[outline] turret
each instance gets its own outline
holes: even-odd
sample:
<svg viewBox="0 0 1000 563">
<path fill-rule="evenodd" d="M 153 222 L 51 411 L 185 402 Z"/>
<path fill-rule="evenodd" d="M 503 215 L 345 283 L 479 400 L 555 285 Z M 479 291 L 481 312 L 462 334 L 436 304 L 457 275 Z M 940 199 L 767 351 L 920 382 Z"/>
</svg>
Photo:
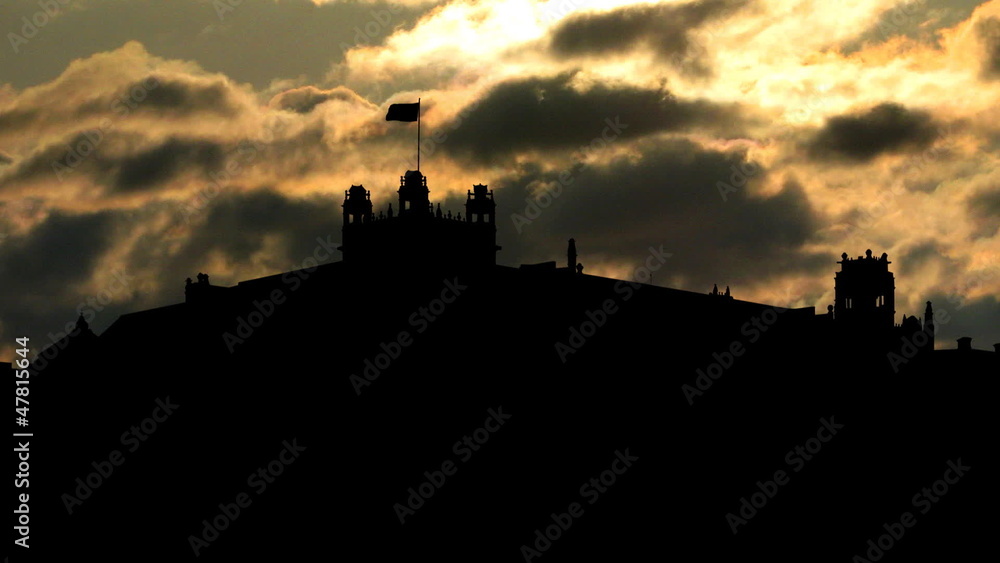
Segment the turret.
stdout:
<svg viewBox="0 0 1000 563">
<path fill-rule="evenodd" d="M 894 276 L 888 269 L 889 262 L 887 254 L 883 253 L 879 258 L 873 257 L 871 250 L 867 250 L 865 256 L 849 260 L 847 253 L 842 253 L 841 270 L 835 274 L 835 301 L 834 316 L 837 323 L 846 328 L 888 333 L 894 326 Z"/>
<path fill-rule="evenodd" d="M 487 185 L 479 184 L 473 185 L 473 190 L 468 191 L 468 197 L 465 205 L 467 220 L 471 222 L 495 224 L 495 209 L 496 205 L 493 199 L 493 191 L 488 189 Z"/>
<path fill-rule="evenodd" d="M 410 170 L 400 177 L 400 187 L 398 191 L 399 201 L 399 215 L 416 215 L 431 214 L 431 209 L 429 199 L 429 191 L 426 177 L 419 171 Z"/>
<path fill-rule="evenodd" d="M 343 205 L 343 224 L 346 225 L 354 223 L 367 222 L 372 219 L 372 203 L 370 197 L 370 191 L 366 190 L 362 185 L 352 185 L 350 189 L 345 192 L 345 201 Z"/>
</svg>

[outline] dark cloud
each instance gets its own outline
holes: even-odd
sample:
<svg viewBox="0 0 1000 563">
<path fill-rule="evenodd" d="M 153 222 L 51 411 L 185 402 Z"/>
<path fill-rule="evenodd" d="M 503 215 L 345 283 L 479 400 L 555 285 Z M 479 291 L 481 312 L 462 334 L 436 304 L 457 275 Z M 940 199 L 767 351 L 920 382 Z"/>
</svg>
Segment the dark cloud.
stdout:
<svg viewBox="0 0 1000 563">
<path fill-rule="evenodd" d="M 746 5 L 747 1 L 735 0 L 701 0 L 682 4 L 645 4 L 625 7 L 607 12 L 578 14 L 569 17 L 554 30 L 551 39 L 551 49 L 559 56 L 594 55 L 626 52 L 639 47 L 651 48 L 662 58 L 681 66 L 687 63 L 696 65 L 690 68 L 699 72 L 707 72 L 707 67 L 697 58 L 704 54 L 704 46 L 692 42 L 688 32 L 713 19 L 723 17 Z"/>
<path fill-rule="evenodd" d="M 79 91 L 80 74 L 88 74 L 84 72 L 77 75 L 68 74 L 53 83 L 52 90 L 45 95 L 29 97 L 0 112 L 0 135 L 27 134 L 37 136 L 51 131 L 81 128 L 82 124 L 105 125 L 118 125 L 126 118 L 144 116 L 150 120 L 189 118 L 234 118 L 247 109 L 247 102 L 239 98 L 236 85 L 221 77 L 207 78 L 181 74 L 170 77 L 154 74 L 125 83 L 119 80 L 93 86 L 101 89 L 100 93 L 88 95 Z M 79 66 L 90 65 L 87 70 L 98 76 L 101 71 L 100 64 L 88 59 Z M 108 56 L 125 57 L 129 50 L 141 50 L 141 46 L 134 44 Z"/>
<path fill-rule="evenodd" d="M 448 135 L 442 146 L 448 153 L 469 155 L 480 161 L 508 160 L 512 153 L 529 150 L 576 149 L 596 143 L 605 135 L 634 140 L 653 133 L 685 130 L 702 127 L 726 128 L 728 134 L 738 134 L 741 118 L 736 105 L 721 105 L 701 100 L 680 100 L 668 91 L 642 89 L 629 86 L 595 85 L 585 91 L 578 91 L 570 85 L 572 75 L 567 74 L 551 78 L 532 78 L 502 83 L 486 94 L 483 98 L 461 112 L 462 117 L 451 124 L 452 132 L 442 131 Z M 615 123 L 622 124 L 619 131 L 610 126 Z"/>
<path fill-rule="evenodd" d="M 281 109 L 293 111 L 297 113 L 309 113 L 317 106 L 329 100 L 338 100 L 372 109 L 376 109 L 375 105 L 348 88 L 342 86 L 327 90 L 322 90 L 312 86 L 307 86 L 286 91 L 277 95 L 271 100 L 270 105 Z"/>
<path fill-rule="evenodd" d="M 902 249 L 898 257 L 891 257 L 892 261 L 898 264 L 898 276 L 913 280 L 924 267 L 936 262 L 942 264 L 946 269 L 954 271 L 964 267 L 963 263 L 946 255 L 944 246 L 937 241 L 931 240 L 925 240 Z"/>
<path fill-rule="evenodd" d="M 970 280 L 968 285 L 959 287 L 959 293 L 945 294 L 935 294 L 928 297 L 932 304 L 935 313 L 936 327 L 936 346 L 947 349 L 957 349 L 957 339 L 961 337 L 970 337 L 974 339 L 972 344 L 975 349 L 993 350 L 993 344 L 1000 343 L 1000 325 L 996 322 L 1000 315 L 1000 303 L 994 295 L 973 299 L 964 294 L 965 290 L 978 287 L 975 280 Z M 942 318 L 948 319 L 945 323 L 940 322 Z M 996 276 L 995 271 L 992 280 Z"/>
<path fill-rule="evenodd" d="M 76 307 L 84 297 L 77 288 L 93 276 L 99 260 L 113 244 L 116 227 L 119 223 L 114 212 L 104 211 L 97 213 L 74 215 L 54 211 L 42 222 L 26 234 L 6 237 L 0 245 L 0 278 L 4 283 L 4 291 L 0 292 L 0 308 L 3 312 L 2 338 L 10 339 L 16 336 L 29 336 L 39 349 L 50 341 L 42 338 L 49 331 L 59 330 L 76 318 Z"/>
<path fill-rule="evenodd" d="M 95 139 L 101 139 L 101 145 L 110 138 L 126 138 L 123 134 L 116 132 L 105 133 L 102 139 L 95 130 L 73 132 L 62 140 L 43 146 L 21 160 L 0 178 L 0 194 L 23 183 L 41 184 L 50 186 L 67 178 L 81 173 L 100 174 L 104 173 L 112 167 L 103 157 L 100 151 L 94 151 Z M 73 147 L 84 149 L 88 154 L 87 158 L 79 157 L 79 153 L 74 153 Z M 128 140 L 134 141 L 138 140 L 133 136 L 128 136 Z"/>
<path fill-rule="evenodd" d="M 77 216 L 54 212 L 27 234 L 8 237 L 0 243 L 0 279 L 4 279 L 4 291 L 0 293 L 0 310 L 4 311 L 0 337 L 29 336 L 41 347 L 49 342 L 47 333 L 61 331 L 78 316 L 78 307 L 94 296 L 79 288 L 100 273 L 104 277 L 112 272 L 98 272 L 102 260 L 117 242 L 129 237 L 138 225 L 168 224 L 165 228 L 144 228 L 121 261 L 108 266 L 131 277 L 131 285 L 112 294 L 113 302 L 98 310 L 91 307 L 88 314 L 97 314 L 92 327 L 99 333 L 124 313 L 183 301 L 184 279 L 204 270 L 213 275 L 212 283 L 229 285 L 253 276 L 214 271 L 210 268 L 223 255 L 227 267 L 236 272 L 257 271 L 263 266 L 270 273 L 279 273 L 301 267 L 304 258 L 313 256 L 319 238 L 338 246 L 340 238 L 340 202 L 335 197 L 290 198 L 265 188 L 242 193 L 237 190 L 224 191 L 208 201 L 192 215 L 182 212 L 174 201 L 153 201 L 133 212 L 107 211 Z M 335 249 L 330 255 L 330 262 L 341 259 Z"/>
<path fill-rule="evenodd" d="M 103 131 L 96 129 L 78 131 L 52 142 L 17 160 L 12 166 L 0 168 L 0 194 L 21 193 L 27 185 L 43 193 L 59 189 L 59 184 L 66 181 L 96 187 L 94 196 L 112 197 L 140 192 L 151 194 L 163 190 L 183 187 L 192 181 L 206 184 L 226 184 L 235 178 L 243 182 L 259 173 L 275 175 L 285 178 L 299 177 L 330 169 L 331 148 L 324 138 L 329 130 L 320 119 L 292 133 L 287 132 L 288 123 L 276 119 L 267 126 L 267 138 L 224 139 L 176 135 L 164 138 L 151 137 L 145 131 L 116 128 Z"/>
<path fill-rule="evenodd" d="M 970 197 L 967 202 L 968 213 L 976 228 L 974 237 L 994 237 L 1000 228 L 1000 188 L 978 192 Z"/>
<path fill-rule="evenodd" d="M 0 277 L 5 280 L 5 295 L 58 293 L 65 287 L 88 279 L 96 260 L 112 243 L 113 212 L 107 212 L 79 215 L 70 215 L 54 211 L 42 223 L 26 234 L 7 238 L 0 250 Z"/>
<path fill-rule="evenodd" d="M 248 143 L 224 143 L 198 138 L 171 137 L 161 141 L 149 141 L 140 134 L 122 131 L 107 131 L 89 130 L 75 133 L 63 141 L 51 144 L 22 160 L 6 175 L 0 178 L 0 193 L 23 182 L 50 186 L 61 181 L 87 179 L 95 185 L 103 186 L 107 195 L 153 190 L 161 188 L 180 177 L 196 173 L 209 182 L 212 174 L 222 172 L 231 161 L 237 164 L 244 163 L 255 157 L 255 147 Z"/>
<path fill-rule="evenodd" d="M 146 190 L 160 185 L 172 179 L 180 173 L 199 170 L 205 174 L 222 169 L 226 154 L 223 147 L 214 142 L 198 139 L 194 140 L 171 138 L 157 146 L 122 159 L 118 165 L 113 184 L 115 191 L 126 191 Z"/>
<path fill-rule="evenodd" d="M 42 114 L 38 109 L 32 108 L 8 108 L 0 112 L 0 134 L 8 134 L 14 131 L 23 130 L 28 128 L 34 124 L 41 118 Z"/>
<path fill-rule="evenodd" d="M 827 119 L 825 124 L 808 145 L 809 155 L 815 159 L 849 160 L 861 162 L 868 161 L 884 153 L 918 150 L 930 146 L 938 136 L 938 131 L 930 114 L 917 110 L 910 110 L 896 103 L 882 103 L 863 113 L 838 116 Z"/>
<path fill-rule="evenodd" d="M 984 77 L 990 79 L 996 79 L 1000 78 L 1000 19 L 993 17 L 981 20 L 977 25 L 976 30 L 982 42 L 985 51 L 982 66 L 982 72 Z"/>
<path fill-rule="evenodd" d="M 236 269 L 254 265 L 263 266 L 274 274 L 296 269 L 306 257 L 313 255 L 317 237 L 340 244 L 340 206 L 342 201 L 332 196 L 313 196 L 306 198 L 293 198 L 278 193 L 266 187 L 248 191 L 229 190 L 208 201 L 204 208 L 193 215 L 177 212 L 173 219 L 175 226 L 186 223 L 190 226 L 190 234 L 179 248 L 167 252 L 162 233 L 143 236 L 134 248 L 129 261 L 139 269 L 155 269 L 159 279 L 176 279 L 180 289 L 184 279 L 206 269 L 214 256 L 225 256 L 228 264 Z M 219 276 L 212 283 L 236 283 L 244 279 L 229 279 Z M 330 262 L 340 260 L 338 251 L 330 256 Z M 261 256 L 269 239 L 273 239 Z"/>
<path fill-rule="evenodd" d="M 889 6 L 873 20 L 871 26 L 863 30 L 855 37 L 840 45 L 838 50 L 845 54 L 852 54 L 870 45 L 886 42 L 892 38 L 902 36 L 937 46 L 940 30 L 952 27 L 968 19 L 977 7 L 987 0 L 913 0 Z"/>
<path fill-rule="evenodd" d="M 154 74 L 126 85 L 116 92 L 81 105 L 77 115 L 111 115 L 121 117 L 135 113 L 157 113 L 156 117 L 175 117 L 206 113 L 224 117 L 232 117 L 240 111 L 240 105 L 233 94 L 234 86 L 224 79 L 216 78 L 210 80 L 198 79 L 188 76 L 165 77 Z"/>
<path fill-rule="evenodd" d="M 576 168 L 568 173 L 572 181 L 518 234 L 513 214 L 529 217 L 526 199 L 532 200 L 529 188 L 557 182 L 558 175 L 527 167 L 518 177 L 503 179 L 496 199 L 504 205 L 498 217 L 502 262 L 513 264 L 563 257 L 567 239 L 575 237 L 585 266 L 587 257 L 634 257 L 638 266 L 650 246 L 674 253 L 665 276 L 677 275 L 685 279 L 686 288 L 710 290 L 713 283 L 740 285 L 758 284 L 787 272 L 821 272 L 823 268 L 832 268 L 836 257 L 812 254 L 802 248 L 817 233 L 821 220 L 811 207 L 803 190 L 794 180 L 788 180 L 780 192 L 770 197 L 750 196 L 742 183 L 748 176 L 735 176 L 740 188 L 728 193 L 725 201 L 720 197 L 719 182 L 730 183 L 736 171 L 747 171 L 751 185 L 767 176 L 759 163 L 747 162 L 741 154 L 705 150 L 692 143 L 680 140 L 643 146 L 643 159 L 637 163 L 623 158 L 606 167 Z"/>
</svg>

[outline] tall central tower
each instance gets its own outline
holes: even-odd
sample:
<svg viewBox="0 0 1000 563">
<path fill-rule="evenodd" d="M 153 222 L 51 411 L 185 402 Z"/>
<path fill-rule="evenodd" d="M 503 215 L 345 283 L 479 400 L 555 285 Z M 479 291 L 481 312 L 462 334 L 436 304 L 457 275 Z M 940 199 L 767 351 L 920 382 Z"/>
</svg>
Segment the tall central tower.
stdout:
<svg viewBox="0 0 1000 563">
<path fill-rule="evenodd" d="M 426 177 L 419 171 L 409 170 L 401 177 L 398 192 L 398 211 L 394 213 L 391 203 L 385 212 L 374 213 L 369 191 L 360 185 L 351 187 L 345 194 L 342 244 L 339 248 L 343 253 L 344 261 L 375 271 L 390 269 L 426 269 L 449 270 L 488 267 L 496 265 L 496 253 L 501 249 L 496 243 L 496 206 L 492 192 L 486 185 L 477 184 L 469 191 L 465 206 L 465 215 L 441 212 L 440 203 L 435 211 L 430 201 Z"/>
<path fill-rule="evenodd" d="M 881 257 L 875 258 L 869 248 L 864 257 L 850 259 L 846 253 L 842 254 L 841 270 L 835 274 L 835 298 L 834 319 L 842 327 L 866 331 L 890 332 L 893 328 L 895 315 L 894 302 L 894 277 L 888 268 L 889 262 L 887 254 L 883 253 Z"/>
<path fill-rule="evenodd" d="M 429 198 L 429 191 L 426 178 L 422 173 L 418 171 L 410 170 L 400 177 L 400 187 L 398 191 L 399 203 L 399 211 L 400 215 L 416 215 L 431 214 Z"/>
</svg>

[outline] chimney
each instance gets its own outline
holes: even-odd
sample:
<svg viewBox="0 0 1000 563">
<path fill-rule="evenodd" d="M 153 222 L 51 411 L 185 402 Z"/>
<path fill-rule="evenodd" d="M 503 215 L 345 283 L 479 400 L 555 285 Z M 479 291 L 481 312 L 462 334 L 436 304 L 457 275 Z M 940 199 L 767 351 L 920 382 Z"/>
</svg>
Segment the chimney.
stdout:
<svg viewBox="0 0 1000 563">
<path fill-rule="evenodd" d="M 971 345 L 972 339 L 971 337 L 962 337 L 957 339 L 958 345 L 958 350 L 965 351 L 971 351 L 972 349 Z"/>
<path fill-rule="evenodd" d="M 997 354 L 1000 354 L 1000 343 L 997 343 L 993 345 L 994 349 Z"/>
</svg>

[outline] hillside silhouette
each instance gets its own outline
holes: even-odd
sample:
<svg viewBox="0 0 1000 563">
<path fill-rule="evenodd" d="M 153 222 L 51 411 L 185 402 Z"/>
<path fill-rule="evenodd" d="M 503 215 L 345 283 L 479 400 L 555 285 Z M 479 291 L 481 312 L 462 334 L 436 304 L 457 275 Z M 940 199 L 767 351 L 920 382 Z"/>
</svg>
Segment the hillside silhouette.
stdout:
<svg viewBox="0 0 1000 563">
<path fill-rule="evenodd" d="M 668 253 L 653 247 L 633 280 L 591 276 L 577 259 L 587 237 L 582 232 L 550 262 L 512 267 L 497 264 L 496 202 L 488 185 L 473 186 L 461 211 L 432 204 L 425 175 L 407 170 L 393 205 L 375 204 L 361 185 L 346 190 L 341 241 L 318 238 L 317 248 L 341 252 L 342 260 L 224 286 L 213 285 L 210 273 L 177 272 L 178 304 L 123 315 L 98 336 L 81 316 L 77 330 L 39 356 L 32 366 L 35 429 L 33 495 L 32 555 L 122 561 L 350 560 L 525 561 L 855 561 L 972 560 L 992 543 L 992 504 L 997 492 L 992 413 L 1000 362 L 997 352 L 972 349 L 935 350 L 934 310 L 896 312 L 890 257 L 884 254 L 831 257 L 837 299 L 826 311 L 741 301 L 736 287 L 693 292 L 650 285 L 645 275 L 670 266 Z"/>
</svg>

